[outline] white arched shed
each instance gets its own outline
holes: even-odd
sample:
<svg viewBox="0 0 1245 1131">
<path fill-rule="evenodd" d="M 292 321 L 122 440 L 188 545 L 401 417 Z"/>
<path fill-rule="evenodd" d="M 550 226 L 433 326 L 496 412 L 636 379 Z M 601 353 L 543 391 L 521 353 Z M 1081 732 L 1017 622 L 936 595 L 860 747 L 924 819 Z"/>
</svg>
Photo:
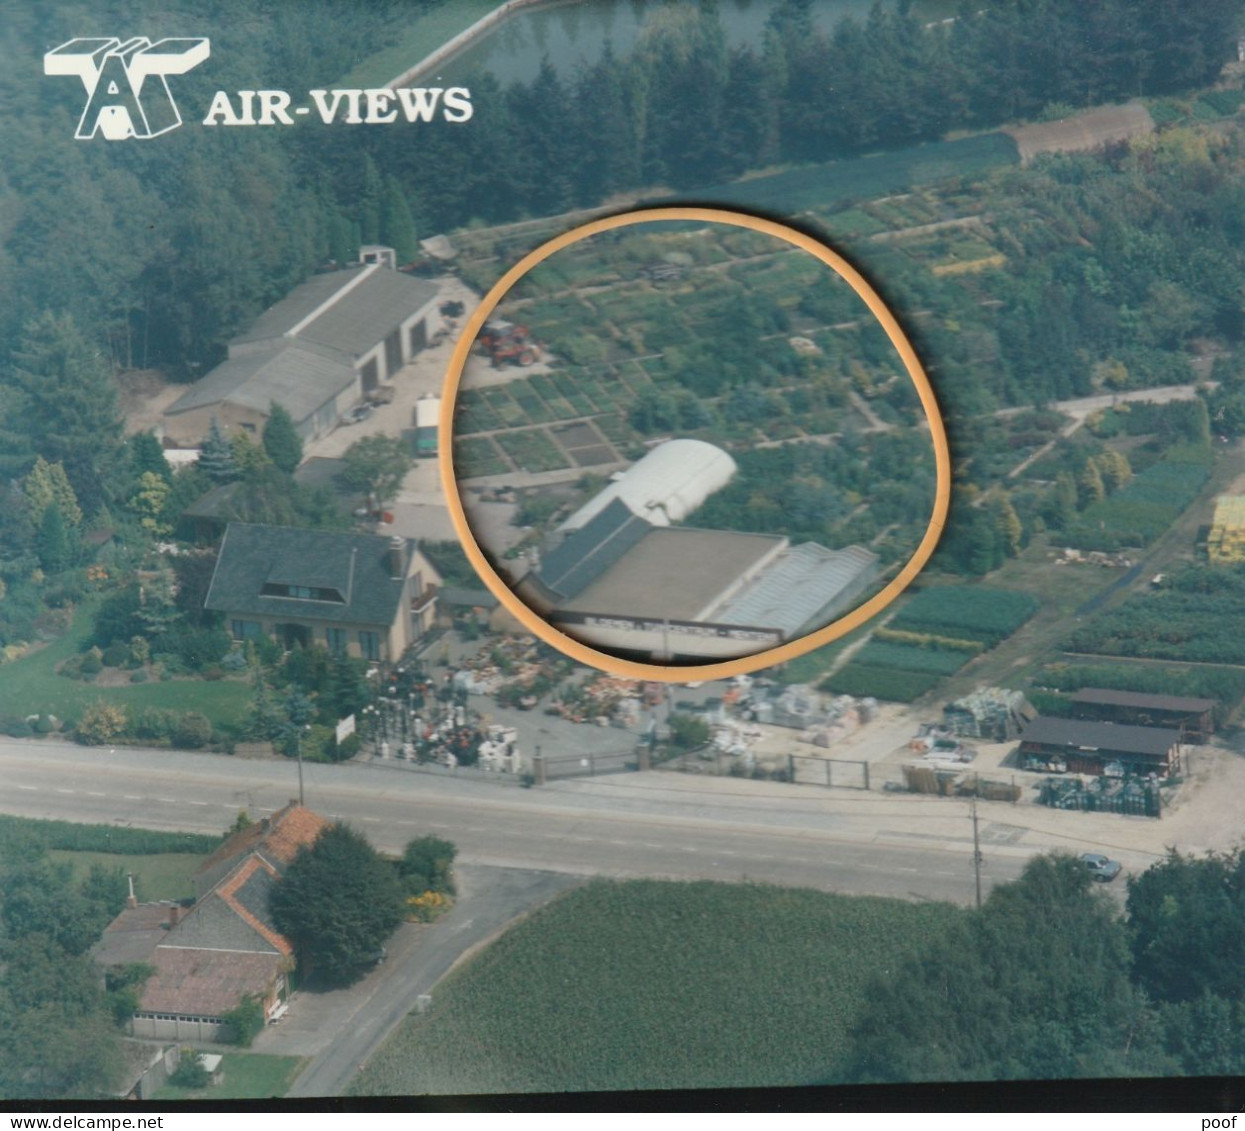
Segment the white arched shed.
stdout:
<svg viewBox="0 0 1245 1131">
<path fill-rule="evenodd" d="M 737 464 L 727 452 L 704 441 L 692 439 L 674 439 L 657 446 L 571 515 L 560 527 L 563 532 L 570 533 L 583 527 L 617 498 L 621 500 L 632 513 L 657 526 L 666 526 L 683 521 L 711 495 L 729 482 L 737 470 Z"/>
</svg>

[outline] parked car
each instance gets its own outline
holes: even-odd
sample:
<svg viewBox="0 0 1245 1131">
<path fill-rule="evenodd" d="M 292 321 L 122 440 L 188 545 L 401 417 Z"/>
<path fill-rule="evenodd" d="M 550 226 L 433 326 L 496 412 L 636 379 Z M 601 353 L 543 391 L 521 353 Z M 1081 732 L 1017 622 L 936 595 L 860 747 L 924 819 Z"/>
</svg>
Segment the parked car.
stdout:
<svg viewBox="0 0 1245 1131">
<path fill-rule="evenodd" d="M 1122 864 L 1101 854 L 1091 853 L 1080 854 L 1079 859 L 1097 882 L 1109 882 L 1115 879 L 1122 870 Z"/>
<path fill-rule="evenodd" d="M 342 414 L 340 420 L 343 425 L 348 425 L 361 422 L 369 417 L 373 410 L 373 406 L 367 403 L 363 403 L 353 407 Z"/>
</svg>

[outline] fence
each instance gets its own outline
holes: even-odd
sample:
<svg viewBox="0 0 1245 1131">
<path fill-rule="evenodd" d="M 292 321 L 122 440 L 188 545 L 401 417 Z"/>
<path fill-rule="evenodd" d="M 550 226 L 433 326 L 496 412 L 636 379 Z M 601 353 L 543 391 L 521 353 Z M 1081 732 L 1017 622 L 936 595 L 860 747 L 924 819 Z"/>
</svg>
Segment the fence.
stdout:
<svg viewBox="0 0 1245 1131">
<path fill-rule="evenodd" d="M 523 784 L 523 775 L 481 769 L 476 767 L 466 766 L 447 767 L 436 762 L 422 762 L 407 760 L 399 757 L 383 758 L 377 756 L 363 756 L 355 759 L 355 764 L 365 765 L 395 770 L 428 774 L 434 776 L 464 780 L 485 781 L 503 785 L 516 786 Z"/>
<path fill-rule="evenodd" d="M 585 752 L 580 756 L 552 758 L 538 756 L 535 762 L 535 775 L 538 785 L 551 780 L 632 772 L 636 771 L 640 764 L 640 755 L 634 750 L 607 752 Z"/>
</svg>

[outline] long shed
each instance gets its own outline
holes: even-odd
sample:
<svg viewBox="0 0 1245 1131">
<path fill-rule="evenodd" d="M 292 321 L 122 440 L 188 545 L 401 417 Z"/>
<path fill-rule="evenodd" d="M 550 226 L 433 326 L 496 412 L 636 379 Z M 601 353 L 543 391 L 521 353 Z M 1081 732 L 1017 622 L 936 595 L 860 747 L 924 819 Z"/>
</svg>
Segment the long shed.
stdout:
<svg viewBox="0 0 1245 1131">
<path fill-rule="evenodd" d="M 1070 772 L 1102 774 L 1110 763 L 1118 763 L 1126 774 L 1157 774 L 1165 776 L 1180 770 L 1180 730 L 1105 722 L 1039 716 L 1027 725 L 1021 735 L 1019 750 L 1022 757 L 1033 756 L 1043 759 L 1061 758 Z"/>
</svg>

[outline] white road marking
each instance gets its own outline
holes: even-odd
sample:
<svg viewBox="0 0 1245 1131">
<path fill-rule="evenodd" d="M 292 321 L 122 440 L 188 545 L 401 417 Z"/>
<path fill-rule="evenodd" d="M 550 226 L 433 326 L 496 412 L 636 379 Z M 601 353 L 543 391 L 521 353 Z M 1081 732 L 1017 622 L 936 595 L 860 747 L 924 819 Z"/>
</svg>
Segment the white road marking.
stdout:
<svg viewBox="0 0 1245 1131">
<path fill-rule="evenodd" d="M 209 802 L 201 801 L 190 801 L 188 804 L 196 806 L 207 806 Z"/>
<path fill-rule="evenodd" d="M 142 800 L 141 796 L 137 795 L 124 795 L 124 799 L 129 800 Z"/>
<path fill-rule="evenodd" d="M 87 791 L 87 796 L 96 797 L 106 797 L 107 794 L 100 792 Z"/>
<path fill-rule="evenodd" d="M 76 792 L 71 789 L 56 788 L 55 791 L 61 794 L 73 794 Z"/>
<path fill-rule="evenodd" d="M 19 785 L 18 788 L 25 791 L 38 791 L 36 787 L 25 785 Z"/>
<path fill-rule="evenodd" d="M 178 799 L 172 798 L 162 797 L 158 797 L 156 800 L 163 803 L 176 804 Z"/>
</svg>

